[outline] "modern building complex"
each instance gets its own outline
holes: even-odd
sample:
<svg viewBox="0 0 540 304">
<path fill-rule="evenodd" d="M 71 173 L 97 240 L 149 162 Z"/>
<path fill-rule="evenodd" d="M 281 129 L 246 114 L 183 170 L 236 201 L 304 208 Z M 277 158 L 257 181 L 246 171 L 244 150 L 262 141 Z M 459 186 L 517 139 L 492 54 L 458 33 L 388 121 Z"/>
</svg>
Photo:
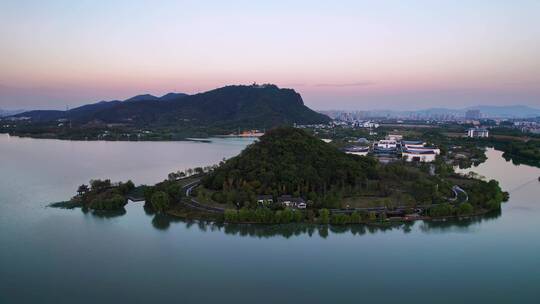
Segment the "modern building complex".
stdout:
<svg viewBox="0 0 540 304">
<path fill-rule="evenodd" d="M 402 136 L 393 134 L 387 136 L 385 139 L 375 142 L 370 146 L 353 146 L 342 149 L 345 153 L 362 156 L 371 155 L 378 159 L 382 163 L 387 163 L 403 159 L 410 162 L 433 162 L 441 152 L 438 147 L 429 146 L 423 141 L 402 140 Z"/>
</svg>

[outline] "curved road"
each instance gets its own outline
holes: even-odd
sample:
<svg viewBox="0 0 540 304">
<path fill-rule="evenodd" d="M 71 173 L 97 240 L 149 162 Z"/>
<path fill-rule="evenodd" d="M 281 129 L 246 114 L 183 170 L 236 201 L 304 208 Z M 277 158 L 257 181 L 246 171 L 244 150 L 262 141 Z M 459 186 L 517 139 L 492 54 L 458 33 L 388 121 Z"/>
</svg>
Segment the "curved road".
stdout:
<svg viewBox="0 0 540 304">
<path fill-rule="evenodd" d="M 200 180 L 191 183 L 184 186 L 185 192 L 185 194 L 188 199 L 185 203 L 186 206 L 202 211 L 213 213 L 224 213 L 225 209 L 214 207 L 204 205 L 195 200 L 191 195 L 192 190 L 200 184 Z"/>
<path fill-rule="evenodd" d="M 222 208 L 213 207 L 204 205 L 200 203 L 194 198 L 191 195 L 192 190 L 200 184 L 200 180 L 197 180 L 184 186 L 185 194 L 188 200 L 183 203 L 188 207 L 202 211 L 213 213 L 217 213 L 222 214 L 226 210 Z M 379 212 L 388 209 L 385 207 L 370 207 L 368 208 L 339 209 L 331 209 L 330 211 L 333 213 L 346 213 L 354 211 L 374 211 Z M 467 192 L 460 187 L 455 185 L 451 188 L 455 195 L 455 198 L 449 200 L 453 201 L 457 201 L 459 197 L 458 191 L 462 193 L 466 196 L 463 202 L 468 202 L 468 196 Z M 404 210 L 410 208 L 410 206 L 399 206 L 394 209 L 397 210 Z"/>
<path fill-rule="evenodd" d="M 467 192 L 460 187 L 456 185 L 455 184 L 452 188 L 453 193 L 454 191 L 455 197 L 455 198 L 449 200 L 454 201 L 458 201 L 456 200 L 460 197 L 459 196 L 458 192 L 460 192 L 464 194 L 465 196 L 465 200 L 464 198 L 463 202 L 468 202 L 468 196 Z"/>
</svg>

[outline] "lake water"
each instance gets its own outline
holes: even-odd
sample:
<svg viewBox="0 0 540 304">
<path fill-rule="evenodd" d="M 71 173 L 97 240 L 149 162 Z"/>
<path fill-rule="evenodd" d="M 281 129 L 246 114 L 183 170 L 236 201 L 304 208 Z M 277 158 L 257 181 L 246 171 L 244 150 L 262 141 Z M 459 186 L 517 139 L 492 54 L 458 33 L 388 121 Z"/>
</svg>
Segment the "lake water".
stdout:
<svg viewBox="0 0 540 304">
<path fill-rule="evenodd" d="M 51 140 L 23 139 L 0 134 L 0 303 L 70 303 L 155 302 L 192 303 L 208 302 L 231 303 L 322 302 L 345 303 L 373 302 L 420 303 L 539 303 L 540 297 L 540 184 L 537 180 L 540 169 L 506 162 L 498 151 L 488 150 L 488 161 L 473 170 L 479 174 L 499 180 L 504 190 L 511 191 L 510 201 L 504 205 L 500 214 L 469 220 L 442 222 L 418 222 L 385 230 L 363 226 L 341 227 L 295 226 L 221 226 L 209 223 L 187 222 L 146 214 L 140 203 L 129 204 L 124 215 L 101 217 L 76 210 L 45 208 L 48 203 L 68 199 L 78 186 L 92 178 L 131 179 L 137 184 L 161 181 L 170 171 L 215 163 L 223 158 L 236 155 L 251 139 L 216 139 L 211 143 L 181 142 L 75 142 Z"/>
</svg>

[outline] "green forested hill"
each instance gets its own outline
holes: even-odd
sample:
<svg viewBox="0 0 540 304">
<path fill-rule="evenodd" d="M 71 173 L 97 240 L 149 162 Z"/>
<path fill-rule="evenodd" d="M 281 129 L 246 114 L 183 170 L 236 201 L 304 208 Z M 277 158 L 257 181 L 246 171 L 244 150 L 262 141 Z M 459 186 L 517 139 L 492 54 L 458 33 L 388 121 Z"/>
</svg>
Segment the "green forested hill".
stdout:
<svg viewBox="0 0 540 304">
<path fill-rule="evenodd" d="M 279 194 L 296 193 L 300 195 L 305 195 L 311 192 L 322 194 L 332 189 L 359 184 L 376 174 L 376 161 L 370 158 L 359 157 L 346 154 L 299 129 L 288 127 L 271 130 L 257 142 L 248 147 L 238 156 L 227 161 L 206 178 L 205 185 L 211 189 L 227 191 L 233 189 L 241 189 L 247 192 L 271 194 L 277 192 Z"/>
<path fill-rule="evenodd" d="M 325 143 L 302 130 L 290 127 L 284 127 L 271 130 L 237 156 L 226 161 L 204 178 L 202 185 L 212 193 L 212 199 L 218 202 L 229 204 L 252 205 L 256 200 L 256 195 L 265 194 L 275 197 L 286 194 L 302 197 L 311 201 L 313 207 L 341 208 L 373 206 L 411 206 L 447 203 L 455 195 L 451 189 L 456 183 L 470 193 L 469 201 L 474 209 L 497 209 L 502 199 L 502 193 L 496 181 L 487 182 L 454 174 L 452 168 L 440 159 L 432 164 L 413 164 L 399 161 L 388 164 L 380 164 L 374 158 L 350 155 L 340 151 L 333 145 Z M 446 209 L 450 214 L 455 212 L 453 205 L 443 204 Z M 431 165 L 435 166 L 436 175 L 429 174 Z"/>
</svg>

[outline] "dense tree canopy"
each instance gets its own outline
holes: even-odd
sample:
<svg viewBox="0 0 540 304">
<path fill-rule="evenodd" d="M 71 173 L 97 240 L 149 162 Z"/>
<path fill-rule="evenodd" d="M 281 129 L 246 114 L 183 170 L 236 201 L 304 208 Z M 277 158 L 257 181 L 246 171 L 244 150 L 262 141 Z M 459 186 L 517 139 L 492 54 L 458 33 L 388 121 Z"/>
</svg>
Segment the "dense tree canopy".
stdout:
<svg viewBox="0 0 540 304">
<path fill-rule="evenodd" d="M 503 155 L 506 159 L 511 159 L 518 164 L 522 163 L 534 166 L 540 167 L 540 140 L 531 140 L 527 142 L 511 141 L 501 141 L 497 142 L 492 140 L 495 146 L 505 152 Z"/>
<path fill-rule="evenodd" d="M 169 196 L 166 192 L 160 191 L 156 191 L 158 192 L 153 193 L 151 199 L 151 204 L 154 209 L 154 210 L 162 212 L 163 211 L 167 210 L 169 207 Z"/>
<path fill-rule="evenodd" d="M 294 193 L 307 196 L 311 191 L 320 194 L 333 189 L 358 184 L 376 176 L 376 161 L 370 158 L 348 155 L 344 153 L 299 129 L 286 127 L 271 130 L 256 143 L 246 148 L 240 155 L 229 160 L 209 175 L 204 181 L 205 186 L 211 189 L 228 191 L 234 189 L 238 189 L 257 194 L 281 194 Z"/>
</svg>

